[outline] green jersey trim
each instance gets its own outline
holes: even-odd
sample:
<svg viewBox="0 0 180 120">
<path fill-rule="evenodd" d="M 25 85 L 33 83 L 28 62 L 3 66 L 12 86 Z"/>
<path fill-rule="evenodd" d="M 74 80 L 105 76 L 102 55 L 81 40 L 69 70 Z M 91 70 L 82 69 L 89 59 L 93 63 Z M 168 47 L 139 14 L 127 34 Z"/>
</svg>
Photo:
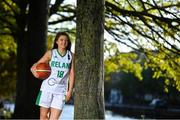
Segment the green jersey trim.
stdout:
<svg viewBox="0 0 180 120">
<path fill-rule="evenodd" d="M 61 57 L 64 57 L 66 55 L 67 51 L 68 50 L 66 50 L 64 55 L 60 55 L 62 54 L 57 50 L 59 49 L 56 49 L 58 53 Z"/>
<path fill-rule="evenodd" d="M 39 105 L 42 92 L 43 91 L 39 91 L 36 101 L 36 105 Z"/>
</svg>

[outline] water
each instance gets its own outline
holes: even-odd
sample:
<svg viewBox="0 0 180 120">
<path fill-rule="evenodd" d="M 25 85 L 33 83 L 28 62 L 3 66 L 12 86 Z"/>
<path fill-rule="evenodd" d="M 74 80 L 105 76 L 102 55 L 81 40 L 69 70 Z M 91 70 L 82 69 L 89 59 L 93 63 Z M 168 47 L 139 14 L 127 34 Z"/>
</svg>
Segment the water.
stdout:
<svg viewBox="0 0 180 120">
<path fill-rule="evenodd" d="M 72 105 L 66 105 L 64 108 L 60 117 L 60 120 L 73 120 L 74 112 L 74 106 Z M 105 114 L 105 119 L 108 120 L 135 120 L 133 118 L 125 117 L 118 115 L 114 114 L 110 111 L 106 111 Z"/>
<path fill-rule="evenodd" d="M 75 120 L 73 119 L 74 113 L 74 105 L 65 105 L 65 106 L 59 119 L 60 120 Z M 114 114 L 110 111 L 106 111 L 105 114 L 105 119 L 108 120 L 135 120 L 135 119 L 127 117 L 119 116 L 121 115 Z M 14 111 L 14 107 L 16 106 L 12 103 L 6 103 L 4 106 L 5 109 L 11 111 L 13 113 Z"/>
</svg>

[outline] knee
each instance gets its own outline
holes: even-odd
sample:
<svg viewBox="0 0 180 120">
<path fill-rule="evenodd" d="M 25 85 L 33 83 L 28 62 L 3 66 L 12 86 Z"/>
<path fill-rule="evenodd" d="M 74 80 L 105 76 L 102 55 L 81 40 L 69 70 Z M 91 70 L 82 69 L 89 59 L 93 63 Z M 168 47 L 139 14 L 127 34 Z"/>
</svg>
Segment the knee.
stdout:
<svg viewBox="0 0 180 120">
<path fill-rule="evenodd" d="M 40 113 L 40 120 L 48 120 L 48 114 L 44 113 Z"/>
</svg>

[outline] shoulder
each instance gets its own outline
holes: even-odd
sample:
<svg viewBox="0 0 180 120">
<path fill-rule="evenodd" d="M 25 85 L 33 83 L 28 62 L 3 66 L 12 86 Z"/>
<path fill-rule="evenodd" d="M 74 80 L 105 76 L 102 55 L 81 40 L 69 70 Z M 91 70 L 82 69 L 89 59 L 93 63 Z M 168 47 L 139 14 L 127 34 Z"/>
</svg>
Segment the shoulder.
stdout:
<svg viewBox="0 0 180 120">
<path fill-rule="evenodd" d="M 52 50 L 47 50 L 46 53 L 47 54 L 51 56 L 52 52 Z"/>
<path fill-rule="evenodd" d="M 46 52 L 51 55 L 55 52 L 57 52 L 57 49 L 51 49 Z"/>
<path fill-rule="evenodd" d="M 68 50 L 68 51 L 72 56 L 74 53 L 72 51 Z"/>
<path fill-rule="evenodd" d="M 70 53 L 71 57 L 74 58 L 74 53 L 69 50 L 68 49 L 68 53 Z"/>
<path fill-rule="evenodd" d="M 45 54 L 48 58 L 49 59 L 51 59 L 52 51 L 53 50 L 47 50 Z"/>
<path fill-rule="evenodd" d="M 56 49 L 50 49 L 49 51 L 53 52 L 58 50 Z"/>
<path fill-rule="evenodd" d="M 74 53 L 70 51 L 72 59 L 73 62 L 75 58 L 75 54 Z"/>
</svg>

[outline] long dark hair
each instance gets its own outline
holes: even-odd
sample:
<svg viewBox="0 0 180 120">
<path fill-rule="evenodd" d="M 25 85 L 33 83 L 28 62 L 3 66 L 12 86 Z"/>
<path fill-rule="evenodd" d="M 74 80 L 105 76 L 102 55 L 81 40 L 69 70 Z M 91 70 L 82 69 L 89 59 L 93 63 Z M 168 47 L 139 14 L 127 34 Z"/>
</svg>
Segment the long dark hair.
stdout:
<svg viewBox="0 0 180 120">
<path fill-rule="evenodd" d="M 70 38 L 68 34 L 64 32 L 58 32 L 56 35 L 55 40 L 54 38 L 53 48 L 51 49 L 55 49 L 59 47 L 58 46 L 56 42 L 59 38 L 59 37 L 63 35 L 67 37 L 68 41 L 68 46 L 67 44 L 66 50 L 69 50 L 70 52 L 71 47 L 71 43 Z"/>
</svg>

